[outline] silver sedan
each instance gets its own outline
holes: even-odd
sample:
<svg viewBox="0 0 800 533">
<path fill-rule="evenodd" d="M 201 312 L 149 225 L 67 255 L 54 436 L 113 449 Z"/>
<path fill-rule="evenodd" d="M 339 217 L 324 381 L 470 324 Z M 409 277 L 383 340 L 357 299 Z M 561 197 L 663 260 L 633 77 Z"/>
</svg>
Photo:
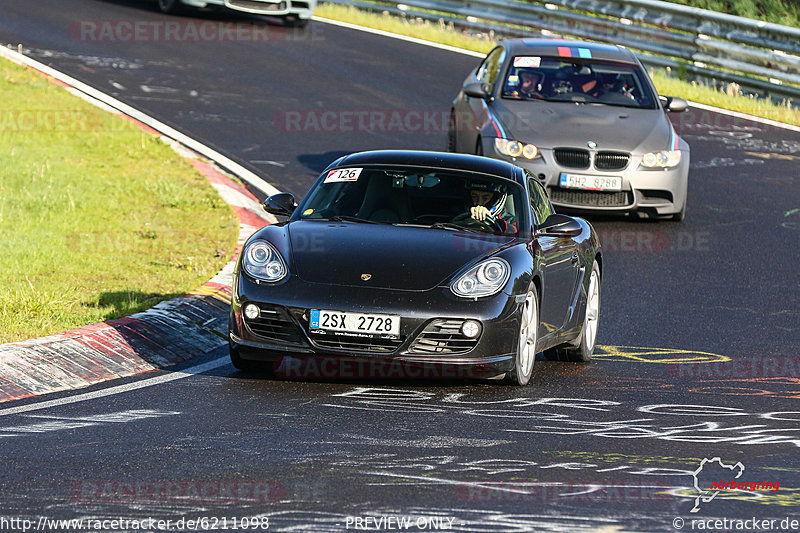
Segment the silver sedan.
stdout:
<svg viewBox="0 0 800 533">
<path fill-rule="evenodd" d="M 660 97 L 642 65 L 633 53 L 622 47 L 576 41 L 514 39 L 501 42 L 468 76 L 452 106 L 448 139 L 448 150 L 483 155 L 512 162 L 526 170 L 544 185 L 553 204 L 562 208 L 587 212 L 631 212 L 653 217 L 681 220 L 685 218 L 689 165 L 689 145 L 678 136 L 666 113 L 687 110 L 688 103 L 680 98 Z"/>
</svg>

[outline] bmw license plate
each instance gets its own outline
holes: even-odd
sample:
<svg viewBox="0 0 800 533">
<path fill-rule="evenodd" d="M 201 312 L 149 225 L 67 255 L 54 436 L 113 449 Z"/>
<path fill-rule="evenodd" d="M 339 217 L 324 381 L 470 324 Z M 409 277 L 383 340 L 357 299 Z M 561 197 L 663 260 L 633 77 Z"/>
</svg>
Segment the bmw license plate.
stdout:
<svg viewBox="0 0 800 533">
<path fill-rule="evenodd" d="M 622 187 L 622 178 L 618 177 L 596 176 L 561 173 L 559 185 L 563 188 L 602 191 L 620 191 Z"/>
<path fill-rule="evenodd" d="M 309 327 L 311 333 L 319 333 L 334 332 L 340 334 L 359 336 L 365 335 L 369 336 L 392 337 L 399 337 L 400 325 L 400 317 L 392 315 L 368 314 L 315 309 L 311 310 Z"/>
</svg>

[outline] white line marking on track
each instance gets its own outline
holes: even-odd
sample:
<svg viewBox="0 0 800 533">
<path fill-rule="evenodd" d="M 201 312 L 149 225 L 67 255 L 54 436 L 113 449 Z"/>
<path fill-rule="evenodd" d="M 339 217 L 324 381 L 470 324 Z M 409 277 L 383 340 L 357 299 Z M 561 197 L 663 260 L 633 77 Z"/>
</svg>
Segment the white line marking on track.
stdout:
<svg viewBox="0 0 800 533">
<path fill-rule="evenodd" d="M 0 410 L 0 417 L 50 408 L 119 394 L 185 378 L 199 374 L 227 365 L 231 360 L 227 357 L 223 357 L 198 365 L 152 378 L 116 386 L 100 390 L 57 399 L 20 406 Z"/>
</svg>

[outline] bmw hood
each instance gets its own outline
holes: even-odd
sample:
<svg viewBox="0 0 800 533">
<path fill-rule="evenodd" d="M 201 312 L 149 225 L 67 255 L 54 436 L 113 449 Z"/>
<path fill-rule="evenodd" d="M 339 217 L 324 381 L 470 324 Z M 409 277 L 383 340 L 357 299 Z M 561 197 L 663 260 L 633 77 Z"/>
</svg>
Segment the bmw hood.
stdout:
<svg viewBox="0 0 800 533">
<path fill-rule="evenodd" d="M 291 248 L 290 271 L 299 278 L 308 282 L 348 286 L 369 287 L 416 291 L 429 290 L 443 283 L 449 283 L 452 276 L 468 263 L 492 253 L 518 240 L 512 237 L 422 228 L 346 222 L 306 221 L 294 221 L 287 226 Z"/>
<path fill-rule="evenodd" d="M 586 147 L 589 141 L 597 142 L 598 149 L 617 150 L 638 153 L 667 149 L 671 132 L 665 113 L 659 109 L 635 109 L 616 106 L 561 102 L 557 103 L 535 101 L 531 102 L 498 99 L 494 102 L 493 111 L 505 129 L 506 137 L 528 143 L 533 143 L 541 148 L 550 149 L 558 147 Z"/>
</svg>

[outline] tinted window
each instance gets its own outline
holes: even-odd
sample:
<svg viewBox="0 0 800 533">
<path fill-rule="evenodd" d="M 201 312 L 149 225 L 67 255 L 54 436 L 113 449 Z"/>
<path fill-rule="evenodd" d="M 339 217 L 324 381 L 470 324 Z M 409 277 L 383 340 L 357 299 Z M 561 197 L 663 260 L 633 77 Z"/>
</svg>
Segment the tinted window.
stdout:
<svg viewBox="0 0 800 533">
<path fill-rule="evenodd" d="M 497 81 L 499 70 L 505 56 L 505 51 L 502 47 L 498 47 L 488 54 L 488 55 L 479 68 L 476 74 L 477 79 L 488 86 L 489 90 L 488 92 L 491 92 L 496 81 Z"/>
<path fill-rule="evenodd" d="M 339 217 L 352 218 L 381 223 L 421 226 L 431 226 L 437 224 L 454 224 L 467 230 L 515 235 L 521 235 L 528 226 L 524 191 L 518 183 L 503 178 L 476 173 L 403 167 L 367 167 L 334 170 L 326 173 L 295 212 L 293 220 L 329 219 Z M 470 207 L 483 204 L 497 220 L 498 224 L 485 224 L 471 218 Z"/>
<path fill-rule="evenodd" d="M 531 204 L 537 224 L 542 224 L 549 215 L 553 213 L 553 210 L 543 186 L 534 177 L 529 177 L 528 182 L 529 193 L 531 201 Z"/>
<path fill-rule="evenodd" d="M 646 75 L 637 65 L 588 59 L 528 56 L 517 56 L 512 60 L 503 84 L 502 97 L 509 99 L 534 100 L 593 103 L 652 109 L 656 108 L 656 100 L 648 83 Z"/>
</svg>

